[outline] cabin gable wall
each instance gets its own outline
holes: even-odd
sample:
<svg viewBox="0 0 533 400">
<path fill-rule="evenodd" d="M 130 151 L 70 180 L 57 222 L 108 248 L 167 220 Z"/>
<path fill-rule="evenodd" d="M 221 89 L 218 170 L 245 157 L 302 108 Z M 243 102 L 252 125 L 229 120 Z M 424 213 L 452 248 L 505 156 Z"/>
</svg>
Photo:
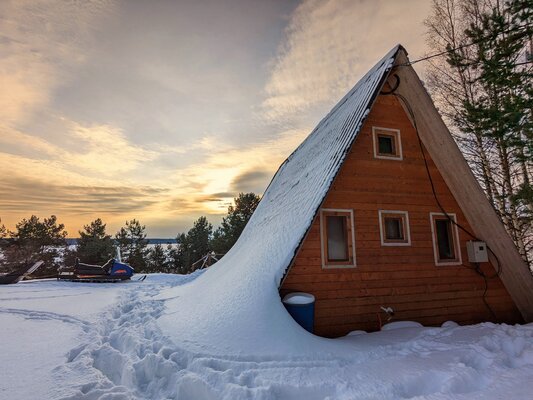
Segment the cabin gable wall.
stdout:
<svg viewBox="0 0 533 400">
<path fill-rule="evenodd" d="M 439 325 L 448 320 L 466 324 L 490 320 L 512 323 L 521 322 L 521 316 L 504 286 L 498 277 L 488 280 L 486 300 L 495 314 L 495 319 L 483 301 L 485 280 L 471 268 L 466 251 L 466 242 L 471 239 L 465 232 L 458 230 L 462 265 L 436 265 L 430 214 L 441 212 L 433 196 L 416 133 L 401 105 L 395 97 L 382 95 L 378 98 L 323 203 L 322 209 L 352 210 L 355 229 L 355 268 L 323 268 L 320 215 L 315 219 L 280 288 L 280 295 L 295 291 L 309 292 L 315 296 L 315 334 L 330 337 L 344 335 L 353 330 L 361 329 L 370 331 L 379 329 L 379 319 L 385 323 L 388 316 L 381 311 L 381 307 L 391 307 L 394 311 L 393 320 L 414 320 L 426 325 Z M 407 245 L 383 245 L 380 227 L 380 210 L 391 210 L 404 212 L 408 215 L 409 241 Z M 400 131 L 401 158 L 391 159 L 375 157 L 376 149 L 373 138 L 373 126 Z M 426 156 L 439 200 L 447 212 L 455 214 L 458 223 L 470 230 L 468 222 L 427 152 Z M 494 276 L 494 268 L 487 262 L 479 265 L 487 276 Z"/>
</svg>

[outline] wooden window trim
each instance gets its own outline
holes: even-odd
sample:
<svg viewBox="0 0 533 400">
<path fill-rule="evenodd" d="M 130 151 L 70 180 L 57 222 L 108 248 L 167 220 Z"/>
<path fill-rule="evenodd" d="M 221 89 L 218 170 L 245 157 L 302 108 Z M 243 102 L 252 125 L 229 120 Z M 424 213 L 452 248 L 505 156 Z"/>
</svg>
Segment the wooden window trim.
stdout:
<svg viewBox="0 0 533 400">
<path fill-rule="evenodd" d="M 403 154 L 400 130 L 373 126 L 372 128 L 373 144 L 373 148 L 374 158 L 400 161 L 403 160 Z M 379 135 L 388 136 L 394 137 L 394 141 L 396 153 L 395 155 L 391 155 L 383 154 L 379 153 L 379 144 L 378 137 Z"/>
<path fill-rule="evenodd" d="M 456 258 L 452 260 L 440 260 L 439 256 L 437 238 L 436 234 L 435 223 L 436 220 L 446 220 L 447 218 L 444 213 L 431 212 L 430 215 L 431 232 L 432 234 L 433 248 L 435 264 L 437 266 L 445 266 L 462 265 L 462 253 L 459 239 L 459 235 L 457 225 L 451 222 L 452 230 L 452 236 L 454 249 L 456 254 Z M 457 222 L 457 218 L 455 213 L 448 213 L 454 222 Z"/>
<path fill-rule="evenodd" d="M 378 210 L 379 218 L 381 246 L 411 246 L 410 226 L 408 213 L 407 211 L 391 210 Z M 401 218 L 403 227 L 404 239 L 400 241 L 390 240 L 386 239 L 385 234 L 385 225 L 384 227 L 385 219 L 387 216 L 397 217 Z"/>
<path fill-rule="evenodd" d="M 356 268 L 355 240 L 355 235 L 354 214 L 352 209 L 321 209 L 320 214 L 320 229 L 321 253 L 322 269 L 331 269 Z M 325 216 L 344 216 L 348 218 L 347 231 L 348 239 L 347 237 L 349 257 L 348 262 L 344 261 L 334 262 L 327 260 L 327 237 Z"/>
</svg>

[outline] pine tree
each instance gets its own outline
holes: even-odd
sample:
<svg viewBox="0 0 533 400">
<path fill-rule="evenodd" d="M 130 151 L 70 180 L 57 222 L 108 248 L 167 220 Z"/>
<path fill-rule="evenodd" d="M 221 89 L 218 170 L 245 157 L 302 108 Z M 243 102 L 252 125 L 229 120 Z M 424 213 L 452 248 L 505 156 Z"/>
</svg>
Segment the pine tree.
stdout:
<svg viewBox="0 0 533 400">
<path fill-rule="evenodd" d="M 498 163 L 497 174 L 500 186 L 493 191 L 494 201 L 499 204 L 500 215 L 507 229 L 525 260 L 529 261 L 532 237 L 531 224 L 533 216 L 533 203 L 530 198 L 532 177 L 531 162 L 532 131 L 531 118 L 533 81 L 530 67 L 523 67 L 519 65 L 533 29 L 522 22 L 533 18 L 533 3 L 520 0 L 514 0 L 503 6 L 499 5 L 479 15 L 479 21 L 464 31 L 469 41 L 475 44 L 473 53 L 468 57 L 459 52 L 452 52 L 448 60 L 449 64 L 456 69 L 468 67 L 473 69 L 479 89 L 478 95 L 464 101 L 462 109 L 462 119 L 466 122 L 464 128 L 475 131 L 488 142 L 493 143 L 495 151 L 494 156 Z"/>
<path fill-rule="evenodd" d="M 6 247 L 7 249 L 8 242 L 6 239 L 8 235 L 8 231 L 6 227 L 1 222 L 1 218 L 0 220 L 0 270 L 3 269 L 4 257 L 3 251 Z"/>
<path fill-rule="evenodd" d="M 4 239 L 6 239 L 8 235 L 8 231 L 4 224 L 1 223 L 1 218 L 0 220 L 0 250 L 6 246 L 7 246 L 7 241 Z"/>
<path fill-rule="evenodd" d="M 60 260 L 66 249 L 66 239 L 67 233 L 64 229 L 64 225 L 57 222 L 57 218 L 54 214 L 50 218 L 46 218 L 41 222 L 37 216 L 33 215 L 28 219 L 24 219 L 17 223 L 15 232 L 9 232 L 12 239 L 11 243 L 7 247 L 4 252 L 6 267 L 12 269 L 24 265 L 28 265 L 40 260 L 44 261 L 44 265 L 37 272 L 42 275 L 54 274 L 59 266 Z"/>
<path fill-rule="evenodd" d="M 182 233 L 177 236 L 176 240 L 178 244 L 176 247 L 170 245 L 167 247 L 168 251 L 169 261 L 169 268 L 175 273 L 180 274 L 184 274 L 188 273 L 188 259 L 186 250 L 188 246 L 186 243 L 187 238 L 186 234 Z"/>
<path fill-rule="evenodd" d="M 78 241 L 76 253 L 77 257 L 84 263 L 97 264 L 101 264 L 114 257 L 115 251 L 114 242 L 111 235 L 106 234 L 106 225 L 99 217 L 88 225 L 84 225 L 84 230 L 79 232 L 80 237 Z"/>
<path fill-rule="evenodd" d="M 7 230 L 4 224 L 1 223 L 1 218 L 0 220 L 0 239 L 3 239 L 7 237 Z"/>
<path fill-rule="evenodd" d="M 149 250 L 147 260 L 147 267 L 145 271 L 150 273 L 159 272 L 168 272 L 169 263 L 167 259 L 167 255 L 162 245 L 161 244 L 157 244 Z"/>
<path fill-rule="evenodd" d="M 178 247 L 171 255 L 173 260 L 173 264 L 179 273 L 186 274 L 194 271 L 193 264 L 211 251 L 210 242 L 213 228 L 204 215 L 195 221 L 192 228 L 186 234 L 182 233 L 177 237 Z"/>
<path fill-rule="evenodd" d="M 533 142 L 532 131 L 532 64 L 527 58 L 527 49 L 531 44 L 532 29 L 531 24 L 533 4 L 530 0 L 516 0 L 505 2 L 498 0 L 433 0 L 433 12 L 425 22 L 428 29 L 428 45 L 436 52 L 449 51 L 448 56 L 429 59 L 426 71 L 428 86 L 465 157 L 523 257 L 533 268 L 533 226 L 532 222 L 533 204 L 532 174 L 533 170 L 532 153 Z"/>
<path fill-rule="evenodd" d="M 239 193 L 238 197 L 234 198 L 235 206 L 231 205 L 229 206 L 227 216 L 223 218 L 221 225 L 214 233 L 211 243 L 212 250 L 219 254 L 226 254 L 236 242 L 244 229 L 260 201 L 260 196 L 253 193 Z"/>
<path fill-rule="evenodd" d="M 211 251 L 209 245 L 213 229 L 211 224 L 210 224 L 205 216 L 201 216 L 198 220 L 194 222 L 193 226 L 187 234 L 188 256 L 190 267 L 191 269 L 193 263 L 194 263 Z"/>
<path fill-rule="evenodd" d="M 115 236 L 118 247 L 119 246 L 123 260 L 134 268 L 138 272 L 144 272 L 146 269 L 146 258 L 148 250 L 147 249 L 148 242 L 146 239 L 145 226 L 140 224 L 138 220 L 134 219 L 130 221 L 127 221 L 125 226 L 121 227 Z"/>
</svg>

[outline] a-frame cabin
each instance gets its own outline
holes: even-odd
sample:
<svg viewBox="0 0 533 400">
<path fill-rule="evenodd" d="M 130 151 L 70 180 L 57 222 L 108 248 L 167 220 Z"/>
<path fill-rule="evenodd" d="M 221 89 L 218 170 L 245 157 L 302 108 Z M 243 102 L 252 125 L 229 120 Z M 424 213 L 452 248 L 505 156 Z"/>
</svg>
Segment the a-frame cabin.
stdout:
<svg viewBox="0 0 533 400">
<path fill-rule="evenodd" d="M 180 287 L 173 312 L 161 318 L 178 319 L 183 323 L 173 325 L 174 334 L 195 351 L 216 354 L 236 354 L 242 350 L 239 338 L 257 347 L 246 349 L 250 354 L 275 349 L 280 353 L 308 354 L 314 344 L 336 347 L 335 342 L 323 342 L 299 328 L 282 305 L 280 295 L 295 291 L 311 292 L 316 298 L 315 334 L 326 336 L 339 336 L 358 329 L 375 330 L 379 328 L 377 317 L 382 307 L 392 307 L 395 320 L 415 320 L 427 325 L 437 325 L 447 320 L 467 323 L 490 320 L 501 322 L 533 321 L 533 277 L 475 179 L 414 70 L 409 64 L 405 50 L 398 45 L 373 67 L 326 116 L 279 168 L 237 242 L 224 257 L 191 283 Z M 481 263 L 478 268 L 488 276 L 485 296 L 485 279 L 473 270 L 465 250 L 469 235 L 443 216 L 437 199 L 446 213 L 456 222 L 491 247 L 490 262 Z M 327 221 L 329 216 L 333 233 L 329 243 Z M 433 182 L 436 197 L 432 192 L 429 176 Z M 428 162 L 429 175 L 425 167 L 424 156 Z M 251 339 L 261 337 L 261 344 Z"/>
<path fill-rule="evenodd" d="M 285 164 L 309 157 L 304 152 L 333 161 L 316 204 L 320 204 L 285 270 L 279 289 L 281 296 L 294 291 L 312 293 L 315 297 L 315 334 L 335 338 L 357 329 L 376 330 L 388 317 L 381 308 L 393 308 L 395 320 L 417 321 L 425 325 L 438 325 L 448 320 L 466 324 L 487 321 L 513 323 L 533 320 L 533 278 L 485 196 L 439 115 L 417 74 L 409 64 L 406 51 L 399 45 L 376 65 L 338 104 L 281 167 L 267 191 L 276 193 L 278 181 L 292 189 L 304 179 L 293 179 L 294 173 L 284 174 Z M 488 247 L 489 262 L 469 262 L 467 241 L 483 240 Z"/>
</svg>

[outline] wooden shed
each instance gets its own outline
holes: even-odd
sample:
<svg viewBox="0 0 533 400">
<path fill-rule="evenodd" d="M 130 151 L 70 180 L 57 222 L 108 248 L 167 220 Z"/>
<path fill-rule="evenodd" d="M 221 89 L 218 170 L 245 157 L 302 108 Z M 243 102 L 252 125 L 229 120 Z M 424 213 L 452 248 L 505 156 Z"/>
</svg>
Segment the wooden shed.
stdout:
<svg viewBox="0 0 533 400">
<path fill-rule="evenodd" d="M 285 268 L 279 288 L 281 296 L 294 291 L 312 293 L 315 297 L 315 334 L 335 338 L 356 329 L 377 330 L 387 319 L 417 321 L 425 325 L 439 325 L 448 320 L 466 324 L 487 321 L 513 323 L 533 320 L 533 277 L 473 175 L 401 46 L 397 46 L 369 71 L 326 117 L 280 168 L 266 193 L 276 193 L 278 182 L 291 188 L 304 184 L 307 176 L 284 178 L 286 164 L 314 157 L 333 159 L 327 172 L 331 178 L 326 179 L 306 229 Z M 313 187 L 304 192 L 312 197 Z"/>
</svg>

